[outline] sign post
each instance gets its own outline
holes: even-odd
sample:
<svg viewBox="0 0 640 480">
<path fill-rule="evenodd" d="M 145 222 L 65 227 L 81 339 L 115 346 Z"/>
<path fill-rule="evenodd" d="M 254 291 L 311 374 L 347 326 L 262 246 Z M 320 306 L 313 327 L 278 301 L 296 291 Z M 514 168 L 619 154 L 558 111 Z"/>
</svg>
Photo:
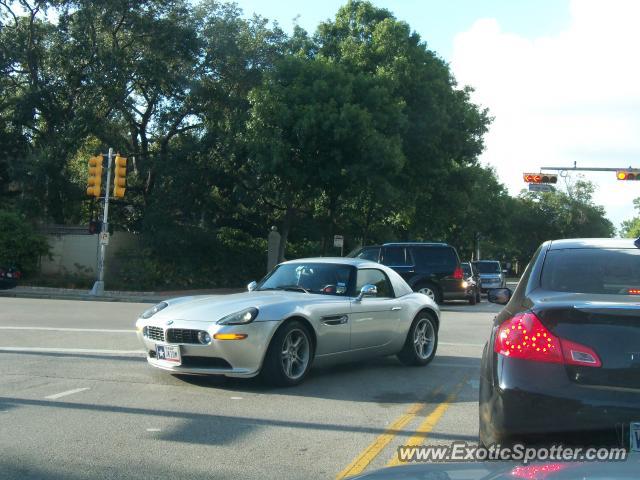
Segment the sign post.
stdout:
<svg viewBox="0 0 640 480">
<path fill-rule="evenodd" d="M 340 248 L 341 250 L 341 256 L 344 256 L 344 237 L 341 235 L 334 235 L 334 247 L 336 248 Z"/>
</svg>

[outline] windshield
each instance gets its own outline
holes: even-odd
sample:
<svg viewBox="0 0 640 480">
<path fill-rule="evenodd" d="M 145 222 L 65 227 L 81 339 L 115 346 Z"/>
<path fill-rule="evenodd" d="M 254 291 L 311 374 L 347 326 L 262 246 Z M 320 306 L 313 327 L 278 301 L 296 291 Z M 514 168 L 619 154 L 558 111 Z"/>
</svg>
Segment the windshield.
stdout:
<svg viewBox="0 0 640 480">
<path fill-rule="evenodd" d="M 566 250 L 553 250 L 547 253 L 543 269 L 541 282 L 544 289 L 554 291 L 582 293 L 628 295 L 632 291 L 640 290 L 640 250 L 632 249 L 606 250 L 602 249 L 568 249 Z"/>
<path fill-rule="evenodd" d="M 474 262 L 474 265 L 478 271 L 482 274 L 497 274 L 501 273 L 500 263 L 495 261 L 480 261 L 478 262 Z"/>
<path fill-rule="evenodd" d="M 347 265 L 324 263 L 294 263 L 280 265 L 258 286 L 257 290 L 280 290 L 299 291 L 303 293 L 310 293 L 343 296 L 347 295 L 354 267 Z"/>
</svg>

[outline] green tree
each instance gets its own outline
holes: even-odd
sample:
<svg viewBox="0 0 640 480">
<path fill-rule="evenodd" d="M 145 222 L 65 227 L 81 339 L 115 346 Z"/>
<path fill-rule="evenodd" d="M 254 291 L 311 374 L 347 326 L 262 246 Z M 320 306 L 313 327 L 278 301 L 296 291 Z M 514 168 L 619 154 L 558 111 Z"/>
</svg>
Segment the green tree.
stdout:
<svg viewBox="0 0 640 480">
<path fill-rule="evenodd" d="M 623 221 L 620 227 L 620 236 L 624 238 L 636 238 L 640 237 L 640 216 L 636 216 L 629 220 Z M 640 212 L 640 197 L 633 199 L 634 207 L 639 214 Z"/>
<path fill-rule="evenodd" d="M 26 275 L 34 272 L 40 257 L 49 253 L 49 247 L 45 238 L 35 232 L 22 216 L 12 211 L 0 210 L 0 266 L 7 267 L 15 266 L 21 269 Z"/>
<path fill-rule="evenodd" d="M 451 172 L 476 164 L 478 155 L 484 150 L 482 138 L 490 121 L 487 111 L 479 108 L 470 101 L 470 89 L 458 87 L 446 63 L 427 47 L 418 34 L 411 31 L 409 25 L 396 19 L 388 10 L 376 7 L 368 1 L 352 0 L 339 10 L 334 20 L 320 24 L 316 37 L 320 56 L 332 59 L 352 71 L 388 80 L 392 86 L 392 94 L 402 100 L 407 127 L 402 133 L 402 150 L 406 160 L 402 171 L 393 181 L 403 189 L 402 199 L 395 205 L 395 214 L 387 218 L 386 222 L 393 226 L 398 238 L 429 239 L 443 238 L 445 232 L 440 231 L 440 226 L 456 220 L 457 211 L 448 207 L 450 197 L 460 191 Z M 378 198 L 377 205 L 384 205 L 386 198 Z"/>
<path fill-rule="evenodd" d="M 248 131 L 253 153 L 251 170 L 256 180 L 255 184 L 271 207 L 282 213 L 280 256 L 284 257 L 286 244 L 291 227 L 298 216 L 319 207 L 326 210 L 329 221 L 328 234 L 332 235 L 339 206 L 352 189 L 379 188 L 378 183 L 401 170 L 404 160 L 401 147 L 400 133 L 404 126 L 401 101 L 391 95 L 388 83 L 382 79 L 361 74 L 353 74 L 340 65 L 327 59 L 291 56 L 280 61 L 274 70 L 267 75 L 262 85 L 251 92 L 252 114 Z"/>
</svg>

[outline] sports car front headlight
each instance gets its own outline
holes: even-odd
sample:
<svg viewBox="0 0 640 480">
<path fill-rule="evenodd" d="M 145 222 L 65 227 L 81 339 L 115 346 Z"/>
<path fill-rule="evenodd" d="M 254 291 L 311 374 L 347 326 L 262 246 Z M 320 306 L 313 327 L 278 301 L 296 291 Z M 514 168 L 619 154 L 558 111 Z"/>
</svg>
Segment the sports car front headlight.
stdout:
<svg viewBox="0 0 640 480">
<path fill-rule="evenodd" d="M 168 306 L 168 303 L 164 302 L 162 302 L 145 311 L 141 316 L 141 318 L 146 319 L 150 318 L 151 317 Z"/>
<path fill-rule="evenodd" d="M 241 325 L 250 323 L 257 317 L 258 313 L 258 309 L 252 307 L 236 313 L 226 316 L 217 322 L 217 324 L 222 325 Z"/>
</svg>

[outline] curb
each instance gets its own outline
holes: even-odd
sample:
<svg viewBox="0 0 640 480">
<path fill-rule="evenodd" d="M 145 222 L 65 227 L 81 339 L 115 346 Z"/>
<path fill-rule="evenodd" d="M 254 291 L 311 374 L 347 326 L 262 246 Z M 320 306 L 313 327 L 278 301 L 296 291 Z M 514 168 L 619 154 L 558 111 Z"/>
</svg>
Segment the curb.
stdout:
<svg viewBox="0 0 640 480">
<path fill-rule="evenodd" d="M 17 292 L 10 290 L 0 290 L 0 298 L 20 298 L 39 299 L 62 300 L 91 301 L 114 302 L 139 303 L 157 303 L 167 298 L 156 296 L 110 296 L 112 295 L 97 296 L 86 294 L 47 293 L 43 292 Z"/>
</svg>

